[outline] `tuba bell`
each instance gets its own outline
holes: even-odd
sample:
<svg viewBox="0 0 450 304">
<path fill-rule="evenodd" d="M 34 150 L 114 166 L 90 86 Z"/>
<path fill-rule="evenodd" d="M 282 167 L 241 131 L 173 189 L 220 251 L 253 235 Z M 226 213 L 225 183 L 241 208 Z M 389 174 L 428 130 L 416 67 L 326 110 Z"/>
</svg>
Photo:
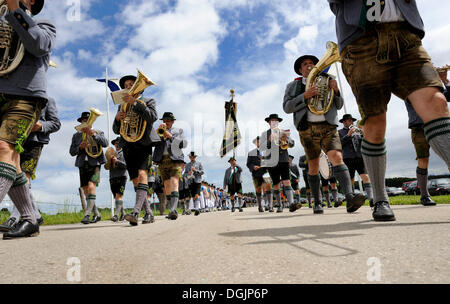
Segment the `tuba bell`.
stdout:
<svg viewBox="0 0 450 304">
<path fill-rule="evenodd" d="M 334 95 L 334 90 L 329 88 L 329 81 L 334 77 L 325 73 L 320 73 L 334 63 L 341 60 L 339 53 L 337 44 L 333 42 L 328 41 L 326 45 L 327 50 L 325 54 L 317 64 L 313 68 L 307 78 L 306 89 L 308 89 L 313 86 L 317 86 L 319 90 L 319 94 L 309 99 L 307 102 L 308 107 L 311 112 L 317 115 L 322 115 L 327 113 L 330 109 L 333 101 Z"/>
<path fill-rule="evenodd" d="M 9 23 L 5 20 L 5 16 L 9 13 L 8 5 L 6 0 L 0 0 L 0 77 L 7 75 L 16 69 L 21 62 L 23 58 L 25 53 L 25 49 L 23 44 L 20 40 L 17 34 L 13 29 Z"/>
<path fill-rule="evenodd" d="M 83 141 L 87 141 L 88 144 L 85 150 L 87 155 L 88 155 L 93 158 L 95 158 L 99 157 L 102 153 L 102 146 L 97 143 L 95 139 L 91 136 L 86 134 L 84 132 L 82 137 Z M 90 112 L 91 112 L 88 120 L 86 123 L 86 125 L 82 125 L 82 127 L 87 127 L 91 128 L 96 119 L 100 116 L 103 116 L 103 113 L 97 109 L 93 108 L 90 108 Z M 75 128 L 78 130 L 79 128 L 80 127 Z"/>
<path fill-rule="evenodd" d="M 136 113 L 133 109 L 133 105 L 128 104 L 124 103 L 121 107 L 120 111 L 126 113 L 125 119 L 121 121 L 120 133 L 123 138 L 128 142 L 136 142 L 140 140 L 143 136 L 146 130 L 147 122 Z M 144 91 L 148 87 L 156 84 L 142 73 L 142 72 L 138 70 L 138 75 L 136 80 L 134 84 L 127 94 L 136 97 Z M 137 100 L 137 102 L 144 104 L 143 100 Z"/>
</svg>

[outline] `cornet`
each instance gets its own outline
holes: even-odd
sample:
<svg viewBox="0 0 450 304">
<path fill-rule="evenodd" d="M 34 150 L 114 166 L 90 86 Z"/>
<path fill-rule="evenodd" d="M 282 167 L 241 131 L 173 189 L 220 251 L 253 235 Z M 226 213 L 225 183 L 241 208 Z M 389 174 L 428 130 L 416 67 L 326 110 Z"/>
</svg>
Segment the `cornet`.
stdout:
<svg viewBox="0 0 450 304">
<path fill-rule="evenodd" d="M 166 132 L 167 130 L 167 126 L 163 124 L 161 125 L 160 125 L 156 131 L 157 135 L 163 140 L 167 140 Z"/>
<path fill-rule="evenodd" d="M 349 129 L 353 129 L 354 130 L 353 134 L 355 134 L 363 136 L 363 131 L 359 126 L 360 121 L 358 120 L 356 123 L 356 125 L 353 125 L 353 124 L 349 126 Z"/>
</svg>

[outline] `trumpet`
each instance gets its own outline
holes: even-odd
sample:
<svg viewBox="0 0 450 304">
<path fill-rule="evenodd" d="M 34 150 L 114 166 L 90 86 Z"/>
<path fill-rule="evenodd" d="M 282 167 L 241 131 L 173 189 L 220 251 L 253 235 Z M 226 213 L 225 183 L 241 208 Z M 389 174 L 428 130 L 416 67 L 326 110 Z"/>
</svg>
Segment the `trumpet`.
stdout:
<svg viewBox="0 0 450 304">
<path fill-rule="evenodd" d="M 280 128 L 276 128 L 272 130 L 274 144 L 278 146 L 283 150 L 287 150 L 289 147 L 289 143 L 286 141 L 288 140 L 281 139 L 286 135 L 288 138 L 290 135 L 290 130 L 281 130 Z"/>
<path fill-rule="evenodd" d="M 353 134 L 355 134 L 363 136 L 364 132 L 363 134 L 363 128 L 362 130 L 359 126 L 360 121 L 358 120 L 356 123 L 356 125 L 351 125 L 350 124 L 349 129 L 353 129 L 354 130 Z"/>
<path fill-rule="evenodd" d="M 160 125 L 156 131 L 157 135 L 163 140 L 167 140 L 167 138 L 166 134 L 165 134 L 167 130 L 167 126 L 163 124 L 161 125 Z"/>
</svg>

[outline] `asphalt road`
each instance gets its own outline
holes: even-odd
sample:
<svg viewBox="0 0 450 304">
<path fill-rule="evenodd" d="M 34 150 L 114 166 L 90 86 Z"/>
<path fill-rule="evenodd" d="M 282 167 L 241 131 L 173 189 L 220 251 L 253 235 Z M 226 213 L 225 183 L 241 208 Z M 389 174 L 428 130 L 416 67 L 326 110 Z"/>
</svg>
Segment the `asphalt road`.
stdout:
<svg viewBox="0 0 450 304">
<path fill-rule="evenodd" d="M 81 224 L 41 227 L 41 233 L 39 237 L 16 240 L 0 240 L 0 283 L 124 283 L 241 284 L 268 283 L 272 284 L 367 283 L 450 283 L 450 205 L 439 205 L 435 207 L 411 206 L 392 206 L 398 221 L 382 223 L 372 221 L 370 207 L 364 207 L 354 214 L 347 214 L 345 208 L 325 209 L 324 215 L 313 215 L 312 210 L 304 207 L 294 213 L 258 213 L 256 208 L 247 208 L 243 213 L 226 211 L 179 217 L 175 222 L 158 216 L 154 224 L 132 227 L 125 223 L 104 222 L 85 226 Z"/>
</svg>

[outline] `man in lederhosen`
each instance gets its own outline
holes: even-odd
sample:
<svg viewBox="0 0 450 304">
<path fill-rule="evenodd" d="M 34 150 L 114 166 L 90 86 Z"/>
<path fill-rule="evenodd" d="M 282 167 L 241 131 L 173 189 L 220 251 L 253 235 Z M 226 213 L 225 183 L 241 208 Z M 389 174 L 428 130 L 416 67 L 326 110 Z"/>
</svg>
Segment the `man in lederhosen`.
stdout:
<svg viewBox="0 0 450 304">
<path fill-rule="evenodd" d="M 443 159 L 450 171 L 450 116 L 442 82 L 432 63 L 429 55 L 422 44 L 422 39 L 425 35 L 424 25 L 415 0 L 395 1 L 356 1 L 328 0 L 332 11 L 335 15 L 336 32 L 343 71 L 356 99 L 361 116 L 360 126 L 363 126 L 364 136 L 361 149 L 365 165 L 373 187 L 374 205 L 372 216 L 375 221 L 396 221 L 395 216 L 390 206 L 385 183 L 387 152 L 385 136 L 387 111 L 392 94 L 411 104 L 415 111 L 422 119 L 425 138 L 436 154 Z M 370 12 L 378 11 L 376 21 Z"/>
<path fill-rule="evenodd" d="M 123 101 L 132 107 L 131 111 L 135 112 L 139 117 L 147 122 L 145 130 L 141 139 L 135 142 L 128 142 L 121 136 L 119 140 L 119 147 L 122 147 L 127 167 L 128 174 L 134 186 L 136 194 L 135 206 L 131 213 L 125 215 L 125 219 L 133 226 L 137 226 L 139 215 L 143 206 L 145 209 L 145 215 L 142 224 L 146 224 L 154 222 L 154 216 L 147 199 L 149 187 L 148 183 L 149 159 L 152 153 L 152 144 L 160 139 L 153 128 L 153 124 L 157 119 L 157 113 L 155 105 L 156 101 L 152 98 L 143 98 L 142 91 L 137 98 L 128 94 L 124 94 Z M 113 132 L 119 135 L 120 133 L 121 122 L 126 118 L 126 113 L 121 111 L 119 106 L 119 110 L 116 115 L 113 125 Z M 137 78 L 131 74 L 120 78 L 120 87 L 123 89 L 131 89 Z"/>
<path fill-rule="evenodd" d="M 105 169 L 110 171 L 110 188 L 115 200 L 115 215 L 110 219 L 114 222 L 122 221 L 124 217 L 123 197 L 126 186 L 127 179 L 126 164 L 122 149 L 119 146 L 119 137 L 111 141 L 111 143 L 114 147 L 115 151 L 115 155 L 111 159 L 110 163 L 107 162 L 105 165 Z"/>
<path fill-rule="evenodd" d="M 270 129 L 262 133 L 261 138 L 261 148 L 263 152 L 263 157 L 262 166 L 267 167 L 273 184 L 274 194 L 277 200 L 279 206 L 277 212 L 283 212 L 283 204 L 280 189 L 282 183 L 284 187 L 284 192 L 287 198 L 290 212 L 293 212 L 302 207 L 301 204 L 295 204 L 294 199 L 294 191 L 290 183 L 289 164 L 289 157 L 288 148 L 294 147 L 295 143 L 286 133 L 276 135 L 275 130 L 281 130 L 277 125 L 284 120 L 277 115 L 279 114 L 272 114 L 264 120 L 269 124 Z M 281 146 L 282 141 L 287 144 L 287 149 L 282 149 Z"/>
<path fill-rule="evenodd" d="M 30 189 L 30 197 L 34 210 L 38 224 L 42 226 L 43 219 L 38 209 L 31 191 L 31 180 L 34 180 L 38 163 L 43 147 L 49 143 L 50 139 L 50 134 L 57 132 L 60 128 L 61 124 L 59 119 L 55 100 L 49 97 L 46 105 L 42 110 L 40 119 L 36 123 L 23 147 L 24 151 L 20 156 L 21 169 L 26 175 Z M 20 214 L 15 205 L 7 222 L 0 226 L 0 231 L 7 232 L 16 224 L 20 221 Z"/>
<path fill-rule="evenodd" d="M 4 75 L 0 79 L 0 203 L 7 193 L 21 215 L 22 220 L 11 230 L 3 235 L 3 239 L 33 236 L 37 236 L 39 232 L 39 226 L 33 209 L 26 177 L 20 166 L 20 155 L 23 151 L 23 145 L 40 115 L 41 110 L 47 102 L 47 92 L 46 73 L 49 67 L 50 55 L 55 42 L 56 34 L 55 26 L 48 21 L 35 21 L 30 15 L 37 15 L 41 10 L 44 4 L 44 0 L 7 0 L 8 12 L 5 16 L 5 20 L 1 23 L 7 22 L 11 27 L 22 43 L 24 48 L 24 57 L 18 66 L 10 71 L 3 69 Z"/>
<path fill-rule="evenodd" d="M 70 149 L 70 156 L 76 156 L 75 166 L 79 168 L 80 182 L 80 186 L 83 190 L 87 203 L 87 207 L 84 213 L 84 216 L 81 222 L 84 224 L 95 223 L 101 220 L 101 216 L 96 205 L 96 189 L 100 182 L 100 168 L 106 161 L 103 151 L 98 157 L 94 158 L 87 154 L 85 150 L 89 149 L 87 138 L 83 139 L 83 135 L 92 137 L 92 138 L 98 146 L 98 148 L 108 146 L 108 142 L 103 131 L 95 130 L 89 127 L 85 127 L 81 131 L 74 134 L 72 138 Z M 81 123 L 86 123 L 91 115 L 90 112 L 83 112 L 81 116 L 76 120 Z M 90 215 L 93 210 L 94 212 L 94 217 L 90 221 Z"/>
<path fill-rule="evenodd" d="M 272 195 L 272 185 L 265 183 L 263 176 L 267 171 L 267 168 L 261 168 L 261 158 L 262 154 L 260 148 L 260 136 L 253 140 L 253 141 L 257 148 L 253 150 L 248 153 L 247 162 L 247 166 L 251 173 L 253 178 L 253 183 L 255 188 L 258 207 L 259 212 L 264 212 L 264 209 L 262 205 L 262 199 L 263 195 L 271 207 Z"/>
<path fill-rule="evenodd" d="M 236 200 L 238 206 L 239 212 L 243 212 L 241 201 L 242 197 L 242 181 L 241 177 L 242 169 L 237 163 L 235 158 L 233 157 L 229 158 L 230 167 L 226 170 L 224 178 L 223 189 L 228 190 L 229 196 L 231 200 L 232 212 L 235 212 L 235 206 Z"/>
<path fill-rule="evenodd" d="M 424 122 L 416 112 L 413 107 L 409 102 L 405 102 L 408 113 L 408 126 L 411 131 L 411 138 L 415 149 L 417 162 L 416 174 L 417 182 L 420 192 L 420 201 L 423 206 L 435 206 L 436 204 L 431 198 L 428 188 L 428 168 L 430 153 L 430 146 L 426 138 L 424 131 Z M 447 77 L 447 70 L 443 69 L 442 71 L 438 71 L 439 76 L 445 88 L 443 93 L 446 98 L 447 102 L 450 102 L 450 83 Z"/>
<path fill-rule="evenodd" d="M 345 114 L 339 122 L 343 124 L 344 128 L 339 130 L 339 134 L 342 146 L 342 151 L 344 163 L 346 164 L 349 169 L 352 186 L 354 183 L 355 171 L 357 171 L 360 176 L 362 180 L 363 186 L 363 190 L 366 191 L 368 198 L 372 207 L 373 203 L 373 197 L 372 186 L 364 164 L 364 161 L 361 152 L 361 147 L 362 139 L 363 135 L 355 132 L 356 128 L 352 127 L 356 119 L 350 114 Z"/>
<path fill-rule="evenodd" d="M 200 197 L 199 199 L 200 194 L 202 178 L 204 171 L 203 167 L 201 163 L 196 160 L 197 156 L 193 150 L 189 156 L 190 162 L 186 164 L 185 170 L 189 186 L 189 192 L 187 195 L 189 196 L 188 201 L 192 198 L 194 202 L 195 215 L 198 216 L 200 213 Z"/>
<path fill-rule="evenodd" d="M 312 86 L 306 89 L 306 81 L 313 67 L 319 62 L 318 58 L 312 55 L 305 55 L 300 57 L 295 61 L 294 68 L 295 72 L 301 76 L 288 84 L 284 96 L 283 108 L 286 113 L 294 113 L 294 124 L 300 135 L 301 142 L 306 153 L 309 167 L 308 179 L 314 198 L 314 213 L 319 214 L 323 213 L 320 194 L 319 160 L 322 149 L 326 153 L 334 168 L 334 174 L 345 194 L 347 202 L 347 212 L 352 213 L 359 209 L 363 204 L 365 200 L 365 196 L 361 194 L 355 194 L 350 180 L 349 171 L 342 158 L 342 148 L 337 129 L 338 123 L 337 114 L 337 110 L 343 107 L 343 101 L 336 80 L 330 79 L 329 83 L 329 89 L 335 93 L 330 110 L 325 115 L 317 115 L 311 112 L 307 105 L 307 101 L 311 98 L 319 94 L 319 90 L 317 86 Z"/>
<path fill-rule="evenodd" d="M 166 112 L 161 119 L 163 122 L 159 127 L 165 129 L 163 137 L 165 137 L 156 146 L 153 161 L 158 164 L 160 172 L 164 185 L 164 189 L 168 206 L 170 210 L 168 219 L 175 220 L 178 218 L 177 208 L 179 200 L 179 180 L 181 176 L 181 165 L 184 161 L 184 155 L 182 151 L 187 145 L 187 142 L 184 138 L 184 134 L 183 129 L 179 128 L 173 126 L 176 120 L 174 114 L 170 112 Z"/>
</svg>

